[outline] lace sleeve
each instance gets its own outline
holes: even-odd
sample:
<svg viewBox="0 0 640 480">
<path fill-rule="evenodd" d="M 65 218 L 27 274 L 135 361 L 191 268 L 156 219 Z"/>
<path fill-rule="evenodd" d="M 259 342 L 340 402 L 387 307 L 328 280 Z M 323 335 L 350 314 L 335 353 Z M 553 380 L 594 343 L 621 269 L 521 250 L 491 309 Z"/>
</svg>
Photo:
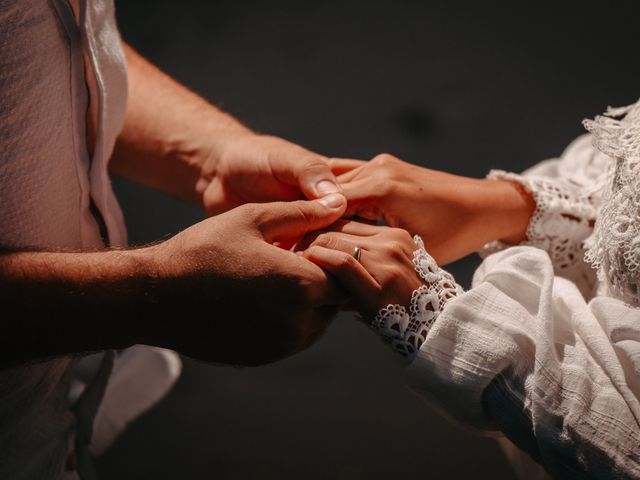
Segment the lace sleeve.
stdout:
<svg viewBox="0 0 640 480">
<path fill-rule="evenodd" d="M 567 269 L 575 263 L 584 260 L 584 241 L 592 233 L 597 213 L 596 203 L 591 192 L 582 190 L 561 179 L 550 179 L 524 176 L 499 170 L 492 170 L 486 178 L 505 180 L 519 183 L 533 194 L 536 206 L 528 225 L 524 245 L 530 245 L 547 251 L 555 267 L 560 270 Z M 482 251 L 485 255 L 509 246 L 499 241 L 488 244 Z"/>
<path fill-rule="evenodd" d="M 414 357 L 426 339 L 429 330 L 449 301 L 463 293 L 463 289 L 456 283 L 452 275 L 439 267 L 433 258 L 426 252 L 422 239 L 416 235 L 414 241 L 417 247 L 413 255 L 413 261 L 416 271 L 424 283 L 413 292 L 409 309 L 397 304 L 391 304 L 380 310 L 369 326 L 378 334 L 397 352 L 410 360 Z"/>
<path fill-rule="evenodd" d="M 520 174 L 509 173 L 501 170 L 492 170 L 487 178 L 516 182 L 533 194 L 536 206 L 526 232 L 526 240 L 521 244 L 537 247 L 547 252 L 552 261 L 556 275 L 567 278 L 577 284 L 585 296 L 594 292 L 596 280 L 593 270 L 585 261 L 585 241 L 592 235 L 595 221 L 602 201 L 602 196 L 613 166 L 610 157 L 595 148 L 593 134 L 584 134 L 569 144 L 560 157 L 543 161 Z M 487 244 L 479 253 L 484 257 L 510 246 L 502 242 L 497 241 Z"/>
<path fill-rule="evenodd" d="M 585 242 L 592 234 L 598 210 L 601 187 L 600 183 L 587 186 L 578 186 L 567 179 L 520 175 L 499 170 L 492 170 L 486 178 L 516 182 L 532 193 L 536 206 L 526 231 L 526 240 L 520 244 L 540 248 L 548 253 L 557 275 L 570 279 L 578 285 L 583 294 L 587 294 L 594 288 L 595 274 L 585 262 L 586 247 Z M 486 245 L 479 253 L 483 257 L 511 246 L 500 241 L 495 241 Z"/>
</svg>

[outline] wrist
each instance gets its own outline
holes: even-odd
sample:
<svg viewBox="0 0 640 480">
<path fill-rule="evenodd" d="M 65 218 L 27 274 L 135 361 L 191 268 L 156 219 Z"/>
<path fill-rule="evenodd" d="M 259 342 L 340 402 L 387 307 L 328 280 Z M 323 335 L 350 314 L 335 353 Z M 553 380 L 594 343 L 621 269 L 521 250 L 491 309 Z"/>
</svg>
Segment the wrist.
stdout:
<svg viewBox="0 0 640 480">
<path fill-rule="evenodd" d="M 535 200 L 532 194 L 520 183 L 508 180 L 492 179 L 483 180 L 491 193 L 491 204 L 489 208 L 495 230 L 490 241 L 498 240 L 511 245 L 516 245 L 526 240 L 526 234 L 529 223 L 536 206 Z"/>
<path fill-rule="evenodd" d="M 134 286 L 134 304 L 132 310 L 135 314 L 135 328 L 133 333 L 135 337 L 135 343 L 139 343 L 164 347 L 171 347 L 171 320 L 177 316 L 174 310 L 175 303 L 169 299 L 175 284 L 172 280 L 180 277 L 180 273 L 172 268 L 174 253 L 170 247 L 170 240 L 160 243 L 128 252 L 132 263 L 136 266 Z"/>
<path fill-rule="evenodd" d="M 192 163 L 197 165 L 198 177 L 195 183 L 194 192 L 198 203 L 206 210 L 205 193 L 213 181 L 219 176 L 224 174 L 225 165 L 225 159 L 233 156 L 233 150 L 247 150 L 252 140 L 260 136 L 237 122 L 237 123 L 224 126 L 215 125 L 206 136 L 206 143 L 198 146 L 192 150 Z"/>
</svg>

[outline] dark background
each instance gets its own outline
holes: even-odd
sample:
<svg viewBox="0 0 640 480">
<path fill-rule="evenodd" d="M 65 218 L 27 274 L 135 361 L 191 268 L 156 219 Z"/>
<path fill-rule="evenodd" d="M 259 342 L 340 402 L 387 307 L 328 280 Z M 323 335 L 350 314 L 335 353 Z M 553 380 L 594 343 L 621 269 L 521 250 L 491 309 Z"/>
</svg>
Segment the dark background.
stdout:
<svg viewBox="0 0 640 480">
<path fill-rule="evenodd" d="M 282 136 L 324 154 L 367 159 L 386 151 L 416 164 L 481 177 L 493 166 L 519 171 L 542 159 L 558 155 L 569 141 L 582 132 L 580 121 L 603 111 L 606 106 L 633 103 L 640 94 L 639 28 L 632 1 L 586 2 L 420 2 L 414 1 L 362 2 L 306 1 L 294 2 L 119 0 L 116 7 L 123 37 L 164 70 L 257 130 Z M 461 478 L 513 478 L 512 473 L 495 443 L 450 426 L 404 386 L 400 361 L 367 330 L 343 314 L 320 342 L 308 351 L 272 366 L 242 369 L 206 365 L 185 359 L 184 374 L 173 391 L 152 411 L 136 421 L 98 465 L 103 479 L 298 478 L 320 479 Z M 125 212 L 131 241 L 138 244 L 163 238 L 203 218 L 199 209 L 116 178 L 115 186 Z M 466 259 L 449 268 L 467 286 L 477 258 Z"/>
</svg>

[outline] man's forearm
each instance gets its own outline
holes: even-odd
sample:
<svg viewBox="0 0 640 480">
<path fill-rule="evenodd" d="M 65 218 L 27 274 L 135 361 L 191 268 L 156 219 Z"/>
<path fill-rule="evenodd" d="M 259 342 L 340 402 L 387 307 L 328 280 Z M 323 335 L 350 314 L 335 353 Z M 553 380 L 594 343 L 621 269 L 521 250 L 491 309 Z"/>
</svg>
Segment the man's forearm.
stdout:
<svg viewBox="0 0 640 480">
<path fill-rule="evenodd" d="M 162 72 L 125 44 L 124 48 L 127 62 L 129 91 L 126 118 L 109 166 L 115 172 L 140 183 L 198 204 L 202 203 L 201 196 L 205 186 L 197 184 L 204 181 L 201 177 L 203 161 L 219 154 L 224 148 L 224 142 L 235 137 L 253 133 L 231 116 L 221 111 Z"/>
<path fill-rule="evenodd" d="M 144 341 L 143 335 L 149 318 L 151 301 L 148 296 L 154 281 L 155 273 L 149 260 L 148 248 L 139 250 L 80 253 L 21 252 L 0 254 L 0 303 L 2 307 L 3 333 L 0 337 L 0 365 L 64 354 L 123 347 Z"/>
</svg>

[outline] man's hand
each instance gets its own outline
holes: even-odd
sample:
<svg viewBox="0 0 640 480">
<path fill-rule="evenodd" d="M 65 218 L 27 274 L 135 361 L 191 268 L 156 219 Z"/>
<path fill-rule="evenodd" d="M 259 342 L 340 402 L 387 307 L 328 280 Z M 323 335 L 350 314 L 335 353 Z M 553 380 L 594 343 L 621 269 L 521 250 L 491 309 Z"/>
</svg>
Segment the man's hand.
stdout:
<svg viewBox="0 0 640 480">
<path fill-rule="evenodd" d="M 259 364 L 276 360 L 306 348 L 323 332 L 344 295 L 318 266 L 291 251 L 274 246 L 275 242 L 292 243 L 310 231 L 326 227 L 340 218 L 346 207 L 344 196 L 334 193 L 319 200 L 245 205 L 195 225 L 162 244 L 150 248 L 149 252 L 157 266 L 156 310 L 160 315 L 147 330 L 156 337 L 154 344 L 163 344 L 191 356 L 210 361 L 232 364 Z"/>
<path fill-rule="evenodd" d="M 317 198 L 340 190 L 326 158 L 280 138 L 255 134 L 231 116 L 221 111 L 162 72 L 125 44 L 128 68 L 129 92 L 125 121 L 110 162 L 110 168 L 115 172 L 135 181 L 194 203 L 201 204 L 209 215 L 219 214 L 242 204 Z"/>
<path fill-rule="evenodd" d="M 219 152 L 214 152 L 202 165 L 202 173 L 196 187 L 202 198 L 202 202 L 207 214 L 214 215 L 246 203 L 255 203 L 296 200 L 303 198 L 315 199 L 340 190 L 326 158 L 288 141 L 275 137 L 245 133 L 237 135 L 229 135 L 219 147 Z"/>
<path fill-rule="evenodd" d="M 57 355 L 126 347 L 139 343 L 165 346 L 204 360 L 235 364 L 258 364 L 276 360 L 305 348 L 323 332 L 342 294 L 319 267 L 290 251 L 274 246 L 275 242 L 291 244 L 312 230 L 324 228 L 333 223 L 344 213 L 346 203 L 343 196 L 334 193 L 319 200 L 247 205 L 199 223 L 163 243 L 138 249 L 89 252 L 0 252 L 0 303 L 3 307 L 5 334 L 0 339 L 0 366 Z"/>
<path fill-rule="evenodd" d="M 509 182 L 469 178 L 411 165 L 387 154 L 382 154 L 367 162 L 337 159 L 330 161 L 348 201 L 347 216 L 355 216 L 374 221 L 383 220 L 389 226 L 402 228 L 423 238 L 427 248 L 439 264 L 445 264 L 478 250 L 487 242 L 499 239 L 512 243 L 517 243 L 522 240 L 535 204 L 531 195 Z"/>
</svg>

